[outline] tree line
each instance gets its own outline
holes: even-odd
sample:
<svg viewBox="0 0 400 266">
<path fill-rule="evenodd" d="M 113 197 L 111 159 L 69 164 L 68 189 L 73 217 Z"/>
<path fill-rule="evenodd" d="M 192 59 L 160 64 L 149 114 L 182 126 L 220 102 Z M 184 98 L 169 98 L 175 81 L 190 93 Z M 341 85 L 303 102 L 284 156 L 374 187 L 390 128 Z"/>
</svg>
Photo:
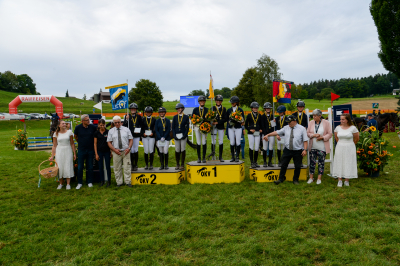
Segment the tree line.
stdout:
<svg viewBox="0 0 400 266">
<path fill-rule="evenodd" d="M 17 93 L 21 93 L 29 95 L 34 95 L 39 94 L 36 90 L 36 85 L 33 81 L 33 80 L 29 75 L 25 74 L 17 75 L 13 73 L 10 71 L 6 71 L 4 72 L 0 72 L 0 90 L 8 91 Z"/>
</svg>

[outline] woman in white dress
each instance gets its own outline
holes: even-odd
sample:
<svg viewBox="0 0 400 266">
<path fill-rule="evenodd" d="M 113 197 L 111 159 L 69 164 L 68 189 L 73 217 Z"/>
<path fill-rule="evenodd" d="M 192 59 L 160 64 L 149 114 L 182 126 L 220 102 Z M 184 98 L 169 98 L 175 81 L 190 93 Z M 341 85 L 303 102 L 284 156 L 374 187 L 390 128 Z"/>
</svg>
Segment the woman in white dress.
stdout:
<svg viewBox="0 0 400 266">
<path fill-rule="evenodd" d="M 70 178 L 74 176 L 74 171 L 73 162 L 76 158 L 76 153 L 75 146 L 73 138 L 73 134 L 71 130 L 67 130 L 67 127 L 65 121 L 60 121 L 56 131 L 53 136 L 53 144 L 51 160 L 55 157 L 57 163 L 59 168 L 59 181 L 60 183 L 57 189 L 61 189 L 63 186 L 63 178 L 67 178 L 67 184 L 66 189 L 69 190 L 70 188 Z"/>
<path fill-rule="evenodd" d="M 341 124 L 335 128 L 334 133 L 337 144 L 335 150 L 333 170 L 332 176 L 339 179 L 337 187 L 342 187 L 343 185 L 342 178 L 345 178 L 344 186 L 349 186 L 349 179 L 358 178 L 357 159 L 356 148 L 356 144 L 359 140 L 359 133 L 356 127 L 352 125 L 351 119 L 349 114 L 344 114 L 340 116 L 340 120 Z"/>
</svg>

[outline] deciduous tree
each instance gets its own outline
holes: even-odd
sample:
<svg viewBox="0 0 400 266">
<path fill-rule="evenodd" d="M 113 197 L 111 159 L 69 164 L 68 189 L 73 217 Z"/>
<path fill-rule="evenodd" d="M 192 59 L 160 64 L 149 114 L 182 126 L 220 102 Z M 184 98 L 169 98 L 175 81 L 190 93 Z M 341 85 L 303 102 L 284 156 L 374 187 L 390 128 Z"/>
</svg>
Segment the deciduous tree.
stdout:
<svg viewBox="0 0 400 266">
<path fill-rule="evenodd" d="M 129 103 L 135 102 L 138 106 L 140 111 L 143 111 L 146 106 L 152 106 L 155 111 L 163 105 L 163 98 L 162 93 L 156 83 L 151 81 L 147 79 L 141 79 L 135 83 L 135 87 L 129 91 Z M 172 109 L 168 111 L 173 111 Z"/>
</svg>

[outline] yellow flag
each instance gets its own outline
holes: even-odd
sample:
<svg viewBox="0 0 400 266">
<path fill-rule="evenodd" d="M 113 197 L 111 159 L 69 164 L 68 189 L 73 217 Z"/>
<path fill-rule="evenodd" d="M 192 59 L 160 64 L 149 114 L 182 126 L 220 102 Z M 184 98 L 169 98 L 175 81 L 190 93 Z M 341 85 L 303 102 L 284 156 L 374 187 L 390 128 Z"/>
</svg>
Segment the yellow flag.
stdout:
<svg viewBox="0 0 400 266">
<path fill-rule="evenodd" d="M 213 80 L 211 75 L 210 73 L 210 77 L 209 92 L 210 95 L 209 96 L 210 99 L 214 98 L 213 84 Z"/>
</svg>

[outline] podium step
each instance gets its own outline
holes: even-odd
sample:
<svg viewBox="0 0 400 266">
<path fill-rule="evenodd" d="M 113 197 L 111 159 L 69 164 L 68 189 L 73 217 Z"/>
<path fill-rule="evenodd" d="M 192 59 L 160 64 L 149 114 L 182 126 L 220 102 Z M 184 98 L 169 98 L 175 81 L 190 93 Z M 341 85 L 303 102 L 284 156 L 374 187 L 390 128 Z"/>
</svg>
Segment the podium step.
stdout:
<svg viewBox="0 0 400 266">
<path fill-rule="evenodd" d="M 276 165 L 272 166 L 274 167 L 265 167 L 261 166 L 258 168 L 249 168 L 249 173 L 250 179 L 255 181 L 258 182 L 272 182 L 278 180 L 279 178 L 281 168 Z M 286 177 L 286 181 L 293 181 L 294 169 L 295 169 L 294 164 L 289 164 L 285 175 Z M 299 181 L 306 181 L 307 179 L 307 171 L 308 173 L 307 165 L 304 165 L 301 169 L 299 179 Z"/>
<path fill-rule="evenodd" d="M 235 162 L 231 162 L 227 161 L 221 162 L 216 160 L 214 161 L 208 161 L 205 163 L 197 163 L 197 161 L 194 161 L 187 163 L 187 179 L 191 184 L 198 183 L 205 183 L 209 184 L 220 183 L 239 183 L 243 181 L 245 176 L 244 167 L 244 161 Z"/>
<path fill-rule="evenodd" d="M 174 185 L 178 184 L 185 179 L 185 170 L 175 170 L 175 166 L 170 168 L 167 170 L 159 170 L 158 167 L 152 170 L 146 170 L 143 168 L 139 168 L 138 171 L 131 171 L 131 181 L 132 185 L 158 185 L 156 184 Z"/>
</svg>

